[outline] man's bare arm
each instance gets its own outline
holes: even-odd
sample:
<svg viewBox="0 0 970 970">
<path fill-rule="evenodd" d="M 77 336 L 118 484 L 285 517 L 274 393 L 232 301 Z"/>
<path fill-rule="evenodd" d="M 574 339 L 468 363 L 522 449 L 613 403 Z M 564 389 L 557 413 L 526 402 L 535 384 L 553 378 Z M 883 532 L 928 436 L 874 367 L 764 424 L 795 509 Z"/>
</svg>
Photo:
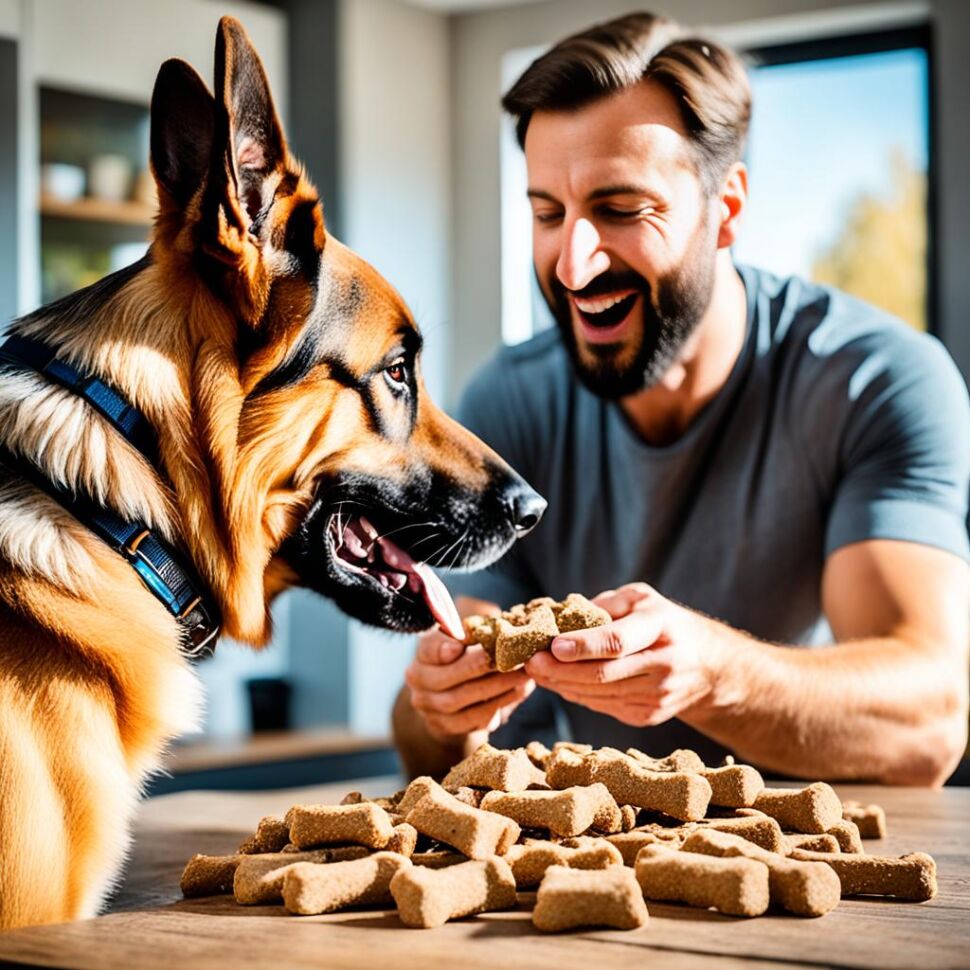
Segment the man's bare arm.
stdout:
<svg viewBox="0 0 970 970">
<path fill-rule="evenodd" d="M 717 683 L 710 696 L 682 715 L 684 720 L 763 766 L 804 777 L 866 778 L 889 783 L 939 785 L 951 773 L 966 747 L 968 710 L 968 640 L 970 636 L 970 571 L 965 563 L 945 552 L 913 543 L 870 540 L 844 548 L 831 555 L 823 576 L 823 605 L 837 644 L 814 649 L 785 648 L 762 643 L 718 624 L 711 637 L 712 651 L 719 655 Z"/>
</svg>

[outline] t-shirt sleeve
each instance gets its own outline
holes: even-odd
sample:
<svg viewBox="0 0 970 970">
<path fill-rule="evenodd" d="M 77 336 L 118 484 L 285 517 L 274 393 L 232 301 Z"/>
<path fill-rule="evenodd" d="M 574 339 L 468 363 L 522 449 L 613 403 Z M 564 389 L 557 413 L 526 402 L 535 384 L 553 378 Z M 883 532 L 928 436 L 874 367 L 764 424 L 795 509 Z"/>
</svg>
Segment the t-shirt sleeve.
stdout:
<svg viewBox="0 0 970 970">
<path fill-rule="evenodd" d="M 520 394 L 499 353 L 476 373 L 467 386 L 454 413 L 456 419 L 480 438 L 527 479 L 531 479 L 527 458 L 530 450 L 526 442 L 525 414 Z M 538 585 L 522 553 L 520 543 L 516 543 L 501 559 L 486 569 L 471 573 L 452 573 L 443 577 L 453 595 L 465 595 L 492 601 L 504 608 L 539 596 Z"/>
<path fill-rule="evenodd" d="M 970 486 L 970 405 L 965 382 L 946 350 L 932 337 L 915 334 L 896 335 L 873 344 L 866 353 L 852 358 L 852 365 L 843 376 L 848 410 L 838 430 L 837 481 L 826 530 L 825 556 L 844 546 L 871 538 L 910 541 L 942 549 L 970 560 L 967 526 L 967 505 Z"/>
</svg>

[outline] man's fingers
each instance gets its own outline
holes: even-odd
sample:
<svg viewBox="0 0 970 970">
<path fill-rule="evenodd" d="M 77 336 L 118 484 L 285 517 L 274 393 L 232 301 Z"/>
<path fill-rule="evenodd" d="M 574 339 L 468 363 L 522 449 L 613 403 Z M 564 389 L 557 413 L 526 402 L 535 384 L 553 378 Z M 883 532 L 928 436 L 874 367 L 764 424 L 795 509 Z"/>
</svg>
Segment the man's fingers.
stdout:
<svg viewBox="0 0 970 970">
<path fill-rule="evenodd" d="M 534 689 L 534 682 L 526 681 L 512 689 L 484 702 L 469 707 L 455 714 L 441 714 L 433 713 L 424 715 L 429 729 L 432 733 L 440 737 L 458 736 L 484 729 L 494 730 L 490 726 L 493 720 L 504 709 L 517 707 Z"/>
<path fill-rule="evenodd" d="M 467 681 L 479 678 L 493 670 L 490 660 L 482 647 L 476 644 L 463 648 L 462 654 L 455 660 L 446 664 L 433 664 L 416 660 L 407 668 L 406 679 L 409 687 L 435 691 L 447 690 Z"/>
<path fill-rule="evenodd" d="M 558 636 L 552 641 L 551 652 L 557 660 L 569 663 L 578 661 L 614 659 L 648 649 L 656 643 L 663 630 L 663 619 L 658 611 L 638 610 L 602 626 L 572 632 Z"/>
<path fill-rule="evenodd" d="M 566 663 L 558 661 L 548 652 L 538 653 L 528 661 L 525 668 L 529 674 L 545 685 L 555 689 L 560 685 L 568 685 L 576 687 L 588 687 L 615 684 L 628 681 L 633 678 L 648 677 L 655 682 L 666 678 L 671 672 L 671 658 L 666 647 L 653 650 L 645 650 L 610 660 L 590 660 L 579 663 Z"/>
<path fill-rule="evenodd" d="M 525 683 L 528 678 L 525 674 L 517 672 L 506 674 L 496 673 L 465 682 L 449 690 L 437 691 L 431 690 L 411 689 L 411 702 L 413 707 L 420 711 L 449 714 L 457 713 L 470 706 L 495 698 Z"/>
<path fill-rule="evenodd" d="M 655 595 L 655 591 L 645 583 L 629 583 L 617 589 L 612 589 L 601 592 L 591 601 L 596 605 L 606 610 L 614 619 L 618 619 L 629 614 L 635 605 L 651 595 Z"/>
<path fill-rule="evenodd" d="M 419 637 L 415 659 L 422 663 L 440 665 L 452 663 L 465 652 L 465 645 L 459 641 L 435 631 Z"/>
</svg>

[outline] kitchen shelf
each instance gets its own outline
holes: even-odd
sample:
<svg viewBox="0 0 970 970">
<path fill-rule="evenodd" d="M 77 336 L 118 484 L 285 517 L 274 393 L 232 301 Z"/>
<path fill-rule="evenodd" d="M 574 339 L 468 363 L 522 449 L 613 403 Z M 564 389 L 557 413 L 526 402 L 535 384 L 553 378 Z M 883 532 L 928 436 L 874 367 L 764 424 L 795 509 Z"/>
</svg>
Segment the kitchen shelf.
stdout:
<svg viewBox="0 0 970 970">
<path fill-rule="evenodd" d="M 117 202 L 86 197 L 72 201 L 65 201 L 49 196 L 42 195 L 40 201 L 40 212 L 42 216 L 115 224 L 132 225 L 148 228 L 152 225 L 156 211 L 154 207 L 134 201 Z"/>
</svg>

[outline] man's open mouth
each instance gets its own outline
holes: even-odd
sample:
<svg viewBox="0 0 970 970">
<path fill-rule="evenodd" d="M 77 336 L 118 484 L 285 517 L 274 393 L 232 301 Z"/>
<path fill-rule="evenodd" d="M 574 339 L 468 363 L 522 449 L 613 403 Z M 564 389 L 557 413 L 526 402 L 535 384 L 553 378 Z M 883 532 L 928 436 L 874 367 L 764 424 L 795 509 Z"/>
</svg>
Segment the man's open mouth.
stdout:
<svg viewBox="0 0 970 970">
<path fill-rule="evenodd" d="M 461 620 L 453 600 L 445 585 L 426 562 L 417 561 L 386 535 L 382 535 L 365 516 L 356 515 L 345 518 L 338 513 L 330 515 L 326 531 L 334 561 L 339 567 L 351 573 L 365 577 L 388 592 L 403 594 L 405 590 L 422 597 L 430 613 L 447 634 L 457 639 L 463 639 L 464 633 Z"/>
<path fill-rule="evenodd" d="M 573 297 L 573 302 L 582 321 L 589 326 L 599 328 L 606 328 L 614 326 L 622 321 L 626 317 L 633 305 L 638 295 L 638 291 L 629 291 L 622 293 L 590 298 Z"/>
</svg>

